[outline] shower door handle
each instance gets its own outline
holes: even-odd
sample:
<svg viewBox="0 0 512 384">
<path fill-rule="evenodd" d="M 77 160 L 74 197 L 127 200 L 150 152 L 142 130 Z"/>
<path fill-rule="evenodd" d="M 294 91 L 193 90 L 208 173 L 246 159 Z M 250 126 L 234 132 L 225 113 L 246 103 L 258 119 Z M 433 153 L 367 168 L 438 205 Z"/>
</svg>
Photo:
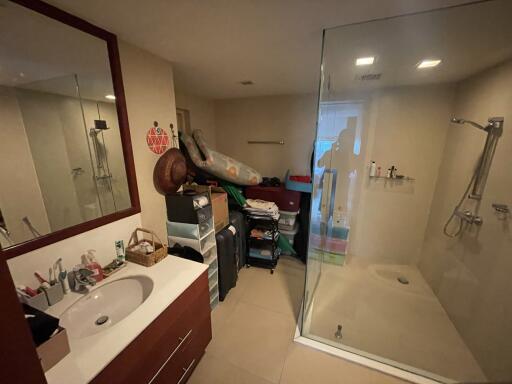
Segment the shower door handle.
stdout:
<svg viewBox="0 0 512 384">
<path fill-rule="evenodd" d="M 334 210 L 336 189 L 337 179 L 337 170 L 332 168 L 328 168 L 324 170 L 324 175 L 327 174 L 331 174 L 331 186 L 330 191 L 329 202 L 328 213 L 329 211 L 328 219 L 333 217 Z"/>
<path fill-rule="evenodd" d="M 333 214 L 334 216 L 334 211 L 336 191 L 337 179 L 337 169 L 329 168 L 324 169 L 324 180 L 326 174 L 331 174 L 330 181 L 329 200 L 327 210 L 328 214 L 326 222 L 325 236 L 326 238 L 328 234 L 332 234 L 332 224 L 334 219 Z"/>
</svg>

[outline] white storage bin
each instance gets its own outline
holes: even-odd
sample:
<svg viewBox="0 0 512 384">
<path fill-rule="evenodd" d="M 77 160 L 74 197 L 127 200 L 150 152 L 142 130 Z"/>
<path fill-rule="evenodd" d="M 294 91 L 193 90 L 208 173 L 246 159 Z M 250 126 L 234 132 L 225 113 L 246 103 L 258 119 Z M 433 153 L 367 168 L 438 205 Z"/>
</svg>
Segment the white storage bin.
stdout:
<svg viewBox="0 0 512 384">
<path fill-rule="evenodd" d="M 291 246 L 293 246 L 294 242 L 294 238 L 298 231 L 299 227 L 298 222 L 295 222 L 295 224 L 292 230 L 288 231 L 287 230 L 279 229 L 280 235 L 287 239 Z M 285 251 L 283 251 L 283 254 L 290 254 Z"/>
<path fill-rule="evenodd" d="M 212 230 L 211 232 L 200 240 L 176 236 L 168 236 L 168 240 L 170 245 L 180 244 L 182 246 L 188 246 L 194 249 L 203 255 L 205 255 L 210 249 L 216 245 L 215 232 Z"/>
<path fill-rule="evenodd" d="M 293 230 L 294 227 L 296 222 L 299 211 L 296 212 L 280 211 L 280 216 L 278 224 L 279 225 L 279 229 L 286 230 Z"/>
<path fill-rule="evenodd" d="M 212 310 L 218 305 L 219 301 L 219 297 L 218 293 L 212 298 L 211 298 L 210 302 L 210 306 Z"/>
<path fill-rule="evenodd" d="M 211 218 L 200 224 L 192 224 L 175 222 L 167 221 L 167 232 L 169 236 L 179 237 L 191 239 L 201 239 L 210 232 L 212 231 L 213 227 L 213 218 Z"/>
</svg>

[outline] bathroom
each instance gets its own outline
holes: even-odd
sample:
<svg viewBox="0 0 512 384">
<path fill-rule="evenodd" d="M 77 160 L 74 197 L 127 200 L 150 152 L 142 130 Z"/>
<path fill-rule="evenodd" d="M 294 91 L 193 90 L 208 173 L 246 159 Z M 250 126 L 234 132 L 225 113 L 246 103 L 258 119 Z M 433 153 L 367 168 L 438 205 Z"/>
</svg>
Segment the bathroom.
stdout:
<svg viewBox="0 0 512 384">
<path fill-rule="evenodd" d="M 45 278 L 57 259 L 68 273 L 90 249 L 102 267 L 115 260 L 117 240 L 127 245 L 135 228 L 150 229 L 159 239 L 168 240 L 166 200 L 154 185 L 154 169 L 162 154 L 149 149 L 148 132 L 166 132 L 173 148 L 177 134 L 201 127 L 209 147 L 257 170 L 261 175 L 286 180 L 288 174 L 311 176 L 310 230 L 301 235 L 310 243 L 304 260 L 283 255 L 272 274 L 255 267 L 240 269 L 236 286 L 210 313 L 199 316 L 196 323 L 211 327 L 209 335 L 198 332 L 207 347 L 184 348 L 184 359 L 191 358 L 169 382 L 248 383 L 364 382 L 387 383 L 506 383 L 512 381 L 510 279 L 510 173 L 507 168 L 512 142 L 509 126 L 512 95 L 512 29 L 507 25 L 512 4 L 506 0 L 405 2 L 390 0 L 372 8 L 369 2 L 329 4 L 316 8 L 302 2 L 255 8 L 245 3 L 237 8 L 155 3 L 153 7 L 64 1 L 0 1 L 0 46 L 7 55 L 0 59 L 1 174 L 4 179 L 0 192 L 1 287 L 12 292 L 12 284 L 37 287 L 36 270 Z M 67 321 L 70 353 L 44 373 L 13 292 L 3 304 L 2 354 L 10 359 L 2 365 L 10 382 L 159 382 L 169 371 L 164 363 L 170 352 L 164 346 L 152 363 L 144 363 L 153 374 L 130 379 L 128 370 L 114 379 L 115 365 L 123 355 L 139 362 L 127 347 L 166 312 L 155 303 L 165 301 L 175 315 L 201 301 L 184 302 L 179 290 L 191 295 L 204 272 L 201 264 L 171 256 L 148 269 L 131 263 L 116 276 L 132 277 L 144 300 L 139 307 L 109 330 L 76 339 L 73 332 L 82 315 Z M 184 22 L 203 16 L 219 36 L 206 29 L 196 34 Z M 71 304 L 68 295 L 46 311 L 58 316 Z M 161 37 L 179 30 L 184 35 L 167 44 Z M 267 49 L 273 53 L 273 63 L 256 59 Z M 253 49 L 250 60 L 242 60 L 244 42 Z M 174 9 L 178 11 L 167 26 L 162 16 Z M 197 40 L 213 34 L 210 47 Z M 77 352 L 95 354 L 90 364 Z M 294 22 L 312 16 L 311 26 Z M 280 19 L 263 22 L 274 11 Z M 298 16 L 285 25 L 280 24 L 289 15 Z M 492 137 L 496 148 L 483 148 Z M 231 37 L 234 44 L 220 48 Z"/>
</svg>

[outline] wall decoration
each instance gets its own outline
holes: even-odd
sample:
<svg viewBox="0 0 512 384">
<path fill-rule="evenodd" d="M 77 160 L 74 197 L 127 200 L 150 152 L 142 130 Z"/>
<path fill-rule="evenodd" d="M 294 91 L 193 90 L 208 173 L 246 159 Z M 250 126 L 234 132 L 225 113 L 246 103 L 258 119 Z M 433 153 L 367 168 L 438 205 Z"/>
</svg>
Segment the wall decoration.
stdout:
<svg viewBox="0 0 512 384">
<path fill-rule="evenodd" d="M 165 152 L 169 145 L 169 137 L 165 130 L 159 127 L 157 121 L 154 121 L 154 125 L 148 132 L 146 137 L 147 145 L 151 151 L 157 154 L 161 154 Z"/>
</svg>

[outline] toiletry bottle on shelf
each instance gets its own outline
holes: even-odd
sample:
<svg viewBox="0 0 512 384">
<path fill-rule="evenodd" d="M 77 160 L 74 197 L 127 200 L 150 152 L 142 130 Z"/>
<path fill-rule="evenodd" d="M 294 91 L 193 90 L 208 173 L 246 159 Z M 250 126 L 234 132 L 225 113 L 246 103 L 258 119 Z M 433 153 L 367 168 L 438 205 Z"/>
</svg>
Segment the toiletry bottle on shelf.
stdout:
<svg viewBox="0 0 512 384">
<path fill-rule="evenodd" d="M 370 177 L 375 177 L 376 175 L 376 165 L 375 161 L 371 161 L 369 173 Z"/>
<path fill-rule="evenodd" d="M 94 255 L 95 251 L 95 250 L 90 249 L 92 250 L 88 250 L 86 255 L 84 255 L 86 259 L 82 262 L 85 264 L 85 267 L 93 272 L 92 278 L 93 278 L 98 282 L 104 279 L 102 267 L 100 265 L 97 261 Z"/>
<path fill-rule="evenodd" d="M 386 178 L 391 178 L 392 173 L 391 168 L 388 168 L 386 174 Z"/>
<path fill-rule="evenodd" d="M 118 264 L 124 263 L 125 261 L 125 251 L 124 244 L 123 240 L 118 240 L 116 241 L 115 242 L 115 246 Z"/>
<path fill-rule="evenodd" d="M 377 168 L 376 177 L 381 177 L 382 175 L 381 170 L 382 172 L 381 166 L 378 166 Z"/>
</svg>

